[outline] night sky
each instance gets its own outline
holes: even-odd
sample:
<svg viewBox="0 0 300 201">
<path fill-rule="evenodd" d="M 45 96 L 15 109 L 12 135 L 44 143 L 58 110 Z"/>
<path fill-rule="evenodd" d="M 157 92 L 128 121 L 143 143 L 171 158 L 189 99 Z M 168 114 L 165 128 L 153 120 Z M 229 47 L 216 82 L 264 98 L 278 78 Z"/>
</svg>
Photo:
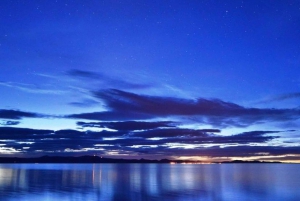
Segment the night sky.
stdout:
<svg viewBox="0 0 300 201">
<path fill-rule="evenodd" d="M 300 20 L 300 0 L 188 0 L 121 0 L 61 1 L 47 0 L 0 0 L 0 156 L 31 157 L 45 155 L 95 155 L 114 158 L 181 159 L 193 159 L 207 161 L 240 160 L 254 160 L 300 162 Z"/>
</svg>

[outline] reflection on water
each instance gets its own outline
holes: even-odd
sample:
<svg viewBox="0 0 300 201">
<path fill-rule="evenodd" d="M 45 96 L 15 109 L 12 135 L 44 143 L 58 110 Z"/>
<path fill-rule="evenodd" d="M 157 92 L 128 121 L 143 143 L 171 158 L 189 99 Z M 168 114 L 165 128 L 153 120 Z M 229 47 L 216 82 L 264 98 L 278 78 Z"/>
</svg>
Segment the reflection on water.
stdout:
<svg viewBox="0 0 300 201">
<path fill-rule="evenodd" d="M 277 164 L 238 164 L 206 165 L 182 165 L 178 164 L 174 165 L 164 164 L 0 164 L 0 189 L 1 201 L 25 200 L 95 200 L 116 201 L 120 200 L 124 201 L 129 200 L 180 200 L 184 201 L 195 200 L 214 200 L 218 201 L 241 200 L 270 200 L 275 201 L 300 200 L 300 178 L 299 165 Z"/>
</svg>

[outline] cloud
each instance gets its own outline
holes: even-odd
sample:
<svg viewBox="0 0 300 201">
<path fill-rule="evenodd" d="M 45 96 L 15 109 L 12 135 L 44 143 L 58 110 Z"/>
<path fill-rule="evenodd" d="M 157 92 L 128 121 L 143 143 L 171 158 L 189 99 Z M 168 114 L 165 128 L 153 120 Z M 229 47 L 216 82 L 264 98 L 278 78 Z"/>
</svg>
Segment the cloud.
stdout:
<svg viewBox="0 0 300 201">
<path fill-rule="evenodd" d="M 17 110 L 12 110 L 0 109 L 0 119 L 11 119 L 18 120 L 26 117 L 27 118 L 36 118 L 43 117 L 43 115 L 35 113 L 30 112 L 26 112 Z"/>
<path fill-rule="evenodd" d="M 78 102 L 72 102 L 68 104 L 74 106 L 79 107 L 85 108 L 88 107 L 92 107 L 100 104 L 99 102 L 92 99 L 84 99 Z"/>
<path fill-rule="evenodd" d="M 270 133 L 278 133 L 278 131 L 257 131 L 235 135 L 229 136 L 222 136 L 216 135 L 210 132 L 204 132 L 203 130 L 181 129 L 160 129 L 144 131 L 131 133 L 128 135 L 126 135 L 126 138 L 115 140 L 112 142 L 120 146 L 148 145 L 166 145 L 169 143 L 173 143 L 189 145 L 214 144 L 219 144 L 236 143 L 240 144 L 257 143 L 266 142 L 273 139 L 278 138 L 277 136 L 265 136 L 265 134 Z M 160 138 L 155 140 L 151 140 L 151 138 Z"/>
<path fill-rule="evenodd" d="M 66 74 L 72 77 L 84 78 L 93 79 L 99 79 L 104 77 L 104 76 L 98 73 L 87 71 L 80 70 L 76 69 L 73 69 L 68 71 L 67 70 Z"/>
<path fill-rule="evenodd" d="M 113 76 L 108 76 L 102 73 L 89 71 L 85 71 L 76 69 L 73 69 L 66 72 L 66 75 L 73 78 L 82 80 L 83 79 L 86 81 L 96 83 L 99 85 L 101 84 L 106 86 L 105 87 L 109 86 L 111 87 L 113 86 L 118 88 L 129 89 L 145 89 L 153 87 L 152 85 L 148 84 L 144 84 L 136 83 L 129 81 L 112 77 Z"/>
<path fill-rule="evenodd" d="M 20 124 L 20 121 L 2 121 L 1 123 L 0 121 L 0 125 L 9 126 L 17 125 Z"/>
<path fill-rule="evenodd" d="M 152 115 L 144 114 L 139 113 L 131 112 L 130 113 L 121 111 L 116 112 L 112 112 L 108 111 L 110 112 L 100 112 L 84 113 L 67 115 L 64 117 L 69 118 L 79 119 L 98 120 L 108 121 L 111 120 L 115 121 L 132 120 L 141 120 L 152 119 L 153 117 Z"/>
<path fill-rule="evenodd" d="M 135 137 L 152 138 L 157 138 L 155 137 L 162 138 L 171 138 L 175 137 L 184 138 L 189 138 L 192 140 L 190 141 L 195 141 L 195 138 L 192 137 L 204 137 L 206 138 L 211 136 L 207 133 L 211 133 L 220 132 L 220 130 L 214 129 L 201 129 L 197 130 L 189 129 L 185 129 L 174 128 L 170 129 L 160 129 L 137 132 L 136 132 L 131 135 Z"/>
<path fill-rule="evenodd" d="M 115 89 L 92 92 L 95 97 L 104 102 L 104 103 L 108 111 L 100 112 L 73 114 L 66 117 L 75 118 L 106 121 L 129 120 L 144 120 L 162 117 L 182 117 L 196 120 L 201 122 L 223 127 L 230 126 L 236 126 L 245 127 L 254 123 L 269 121 L 283 121 L 299 119 L 300 111 L 299 109 L 283 109 L 249 108 L 244 107 L 230 102 L 226 102 L 218 99 L 205 99 L 201 98 L 195 99 L 184 99 L 168 97 L 150 96 L 136 94 Z"/>
<path fill-rule="evenodd" d="M 56 89 L 54 86 L 40 86 L 33 84 L 22 83 L 12 82 L 0 82 L 0 85 L 7 87 L 8 87 L 20 90 L 26 92 L 30 93 L 47 94 L 55 94 L 53 95 L 62 94 L 66 92 L 64 91 Z"/>
<path fill-rule="evenodd" d="M 125 131 L 144 130 L 155 129 L 163 127 L 175 127 L 175 122 L 167 121 L 155 122 L 135 121 L 127 121 L 123 122 L 77 122 L 77 125 L 84 127 L 90 127 L 107 128 L 117 130 Z"/>
<path fill-rule="evenodd" d="M 277 133 L 280 131 L 256 131 L 238 134 L 239 135 L 225 136 L 216 135 L 212 132 L 219 132 L 219 130 L 209 129 L 201 129 L 197 130 L 174 128 L 159 128 L 136 132 L 131 132 L 134 130 L 125 130 L 129 128 L 126 125 L 125 129 L 115 132 L 104 131 L 96 132 L 91 131 L 63 130 L 51 130 L 8 127 L 0 127 L 0 140 L 3 148 L 10 148 L 25 153 L 32 153 L 38 151 L 65 154 L 67 149 L 77 150 L 79 152 L 85 152 L 89 150 L 101 149 L 101 153 L 105 154 L 108 151 L 112 150 L 120 152 L 127 151 L 134 153 L 147 153 L 154 155 L 163 153 L 170 156 L 178 154 L 178 145 L 197 145 L 194 149 L 195 152 L 201 150 L 205 153 L 207 150 L 216 151 L 210 148 L 201 149 L 198 145 L 205 144 L 242 144 L 266 142 L 273 139 L 277 138 L 277 136 L 266 136 L 266 134 Z M 186 148 L 181 150 L 181 155 L 185 155 L 191 152 L 191 150 Z M 160 139 L 154 140 L 150 140 L 154 137 L 159 137 Z M 141 124 L 138 126 L 150 126 L 147 124 Z M 206 156 L 212 156 L 215 154 L 209 154 Z M 172 146 L 177 143 L 177 147 Z M 215 149 L 220 149 L 216 145 Z M 112 138 L 109 140 L 105 138 Z M 25 150 L 22 148 L 27 147 Z"/>
<path fill-rule="evenodd" d="M 237 146 L 233 146 L 223 147 L 218 146 L 210 147 L 201 148 L 203 147 L 195 148 L 190 148 L 192 149 L 178 147 L 176 148 L 166 148 L 168 147 L 151 148 L 153 147 L 136 149 L 138 152 L 145 154 L 155 153 L 152 155 L 156 156 L 160 155 L 160 156 L 179 157 L 187 156 L 202 157 L 217 158 L 221 157 L 223 158 L 228 158 L 222 160 L 230 160 L 231 157 L 247 157 L 257 157 L 264 156 L 262 157 L 269 156 L 281 156 L 285 157 L 287 155 L 295 155 L 300 155 L 300 147 L 298 146 L 293 147 L 271 146 L 254 146 L 241 145 Z M 298 156 L 299 161 L 300 157 Z"/>
<path fill-rule="evenodd" d="M 282 95 L 277 97 L 272 100 L 274 100 L 278 101 L 283 100 L 295 98 L 300 98 L 300 93 L 299 92 L 297 93 L 291 93 Z"/>
<path fill-rule="evenodd" d="M 52 130 L 34 129 L 24 128 L 0 127 L 0 140 L 3 142 L 0 144 L 5 144 L 4 147 L 12 147 L 16 149 L 20 150 L 24 152 L 34 152 L 38 150 L 42 150 L 45 152 L 64 152 L 64 150 L 68 148 L 71 149 L 88 148 L 93 146 L 99 139 L 101 142 L 103 135 L 107 134 L 104 132 L 83 132 L 75 130 L 60 130 L 56 131 Z M 27 150 L 21 150 L 24 146 L 30 148 Z"/>
<path fill-rule="evenodd" d="M 25 128 L 7 127 L 0 127 L 0 133 L 1 139 L 12 139 L 10 140 L 22 139 L 27 140 L 25 139 L 30 139 L 34 138 L 37 139 L 41 137 L 40 135 L 44 135 L 53 133 L 53 131 L 51 130 L 44 130 Z M 31 136 L 30 137 L 30 138 L 27 137 Z"/>
<path fill-rule="evenodd" d="M 290 99 L 293 99 L 300 98 L 300 92 L 295 92 L 297 93 L 293 93 L 283 94 L 269 98 L 261 101 L 257 102 L 257 104 L 268 103 L 278 101 L 282 101 Z"/>
</svg>

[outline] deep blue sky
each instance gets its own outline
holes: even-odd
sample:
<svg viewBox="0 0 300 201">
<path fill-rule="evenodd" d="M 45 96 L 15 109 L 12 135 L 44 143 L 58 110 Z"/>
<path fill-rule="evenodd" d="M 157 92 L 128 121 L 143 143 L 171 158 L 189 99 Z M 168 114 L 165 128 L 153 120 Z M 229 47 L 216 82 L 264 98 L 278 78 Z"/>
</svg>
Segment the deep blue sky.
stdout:
<svg viewBox="0 0 300 201">
<path fill-rule="evenodd" d="M 77 155 L 94 154 L 112 157 L 155 158 L 196 158 L 206 160 L 245 159 L 299 161 L 300 89 L 300 47 L 298 43 L 300 36 L 300 1 L 239 0 L 231 1 L 149 1 L 50 1 L 1 0 L 0 6 L 0 151 L 2 155 L 12 154 L 21 156 L 71 154 Z"/>
</svg>

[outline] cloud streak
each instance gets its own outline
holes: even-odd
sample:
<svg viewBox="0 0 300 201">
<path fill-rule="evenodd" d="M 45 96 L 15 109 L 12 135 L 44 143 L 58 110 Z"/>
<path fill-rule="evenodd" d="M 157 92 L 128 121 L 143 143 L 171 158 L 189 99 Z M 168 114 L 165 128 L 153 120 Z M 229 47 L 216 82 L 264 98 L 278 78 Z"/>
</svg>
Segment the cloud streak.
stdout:
<svg viewBox="0 0 300 201">
<path fill-rule="evenodd" d="M 92 107 L 100 104 L 99 102 L 92 99 L 83 99 L 83 100 L 75 102 L 70 102 L 69 105 L 70 105 L 83 108 Z"/>
<path fill-rule="evenodd" d="M 265 100 L 257 102 L 257 104 L 268 103 L 278 101 L 282 101 L 290 99 L 295 99 L 300 98 L 300 92 L 296 92 L 298 93 L 292 93 L 284 94 L 277 96 L 275 96 Z"/>
<path fill-rule="evenodd" d="M 3 86 L 8 87 L 30 93 L 45 94 L 51 94 L 56 95 L 65 93 L 65 91 L 56 89 L 54 86 L 40 86 L 33 84 L 22 83 L 12 82 L 0 82 L 0 85 Z"/>
<path fill-rule="evenodd" d="M 145 89 L 153 87 L 152 85 L 148 84 L 143 84 L 126 81 L 122 79 L 120 79 L 105 75 L 105 74 L 97 72 L 87 71 L 75 69 L 73 69 L 66 72 L 66 75 L 72 78 L 78 79 L 80 80 L 84 80 L 88 82 L 101 83 L 106 85 L 104 86 L 114 86 L 119 88 L 128 89 Z"/>
<path fill-rule="evenodd" d="M 142 122 L 136 121 L 127 121 L 125 122 L 77 122 L 77 125 L 84 127 L 90 127 L 107 128 L 117 130 L 125 131 L 144 130 L 155 129 L 165 127 L 175 127 L 175 122 L 168 121 L 156 122 L 150 122 L 140 121 Z"/>
<path fill-rule="evenodd" d="M 0 109 L 0 119 L 6 119 L 19 120 L 23 118 L 41 118 L 46 116 L 40 114 L 29 112 L 22 111 L 16 110 L 10 110 L 4 109 Z"/>
<path fill-rule="evenodd" d="M 257 122 L 280 121 L 297 120 L 300 116 L 300 109 L 283 109 L 249 108 L 244 107 L 230 102 L 226 102 L 218 99 L 207 99 L 199 98 L 194 100 L 192 99 L 182 99 L 169 97 L 149 96 L 136 94 L 115 89 L 103 90 L 93 92 L 94 97 L 104 102 L 104 103 L 108 111 L 100 112 L 73 114 L 66 117 L 74 118 L 106 121 L 113 120 L 147 120 L 160 117 L 162 118 L 167 117 L 195 118 L 196 120 L 213 125 L 226 127 L 227 126 L 247 126 Z"/>
</svg>

